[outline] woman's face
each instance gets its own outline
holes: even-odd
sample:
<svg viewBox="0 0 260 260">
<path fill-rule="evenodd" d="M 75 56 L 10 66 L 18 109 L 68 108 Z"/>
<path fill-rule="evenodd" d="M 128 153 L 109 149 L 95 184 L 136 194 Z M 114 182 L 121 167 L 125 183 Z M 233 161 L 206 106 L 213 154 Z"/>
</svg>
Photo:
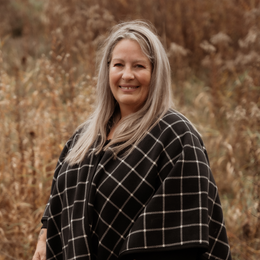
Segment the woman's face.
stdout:
<svg viewBox="0 0 260 260">
<path fill-rule="evenodd" d="M 152 67 L 151 63 L 146 55 L 142 51 L 140 46 L 135 40 L 124 39 L 119 42 L 115 47 L 112 53 L 112 57 L 109 68 L 109 80 L 110 88 L 112 92 L 114 97 L 117 101 L 120 107 L 121 117 L 123 117 L 138 111 L 144 104 L 147 98 L 149 91 L 149 87 L 151 79 Z"/>
</svg>

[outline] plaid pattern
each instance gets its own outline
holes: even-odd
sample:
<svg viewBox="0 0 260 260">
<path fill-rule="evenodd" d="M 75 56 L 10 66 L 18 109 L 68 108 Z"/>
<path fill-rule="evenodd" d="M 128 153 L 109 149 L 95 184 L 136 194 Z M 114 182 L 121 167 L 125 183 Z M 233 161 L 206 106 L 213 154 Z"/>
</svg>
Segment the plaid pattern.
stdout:
<svg viewBox="0 0 260 260">
<path fill-rule="evenodd" d="M 78 165 L 70 166 L 63 162 L 64 157 L 77 139 L 79 133 L 75 134 L 67 143 L 60 157 L 55 171 L 50 199 L 47 205 L 42 221 L 47 221 L 47 259 L 117 259 L 126 256 L 140 252 L 150 252 L 154 250 L 174 251 L 178 249 L 193 248 L 202 248 L 205 252 L 200 259 L 231 259 L 222 212 L 217 189 L 209 165 L 206 151 L 199 135 L 188 120 L 176 111 L 170 109 L 161 119 L 159 123 L 149 132 L 145 136 L 128 157 L 124 159 L 119 155 L 115 160 L 112 148 L 98 155 L 86 156 L 85 160 Z"/>
</svg>

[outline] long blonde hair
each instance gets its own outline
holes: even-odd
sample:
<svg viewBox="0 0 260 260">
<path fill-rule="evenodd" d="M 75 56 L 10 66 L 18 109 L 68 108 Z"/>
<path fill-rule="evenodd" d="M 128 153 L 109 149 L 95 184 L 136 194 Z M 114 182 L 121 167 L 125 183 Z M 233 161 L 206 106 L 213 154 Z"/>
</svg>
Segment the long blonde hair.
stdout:
<svg viewBox="0 0 260 260">
<path fill-rule="evenodd" d="M 95 110 L 87 121 L 80 126 L 81 130 L 80 136 L 76 143 L 67 156 L 65 160 L 70 164 L 80 163 L 84 158 L 88 152 L 91 146 L 99 135 L 99 141 L 94 152 L 99 153 L 102 149 L 107 150 L 110 145 L 118 144 L 112 147 L 115 155 L 124 150 L 124 154 L 131 152 L 133 148 L 142 138 L 145 134 L 160 118 L 172 105 L 171 82 L 171 71 L 167 55 L 153 27 L 149 24 L 143 21 L 132 21 L 119 24 L 113 27 L 109 36 L 104 43 L 102 51 L 102 59 L 100 60 L 97 84 L 97 105 Z M 140 110 L 122 119 L 115 130 L 113 138 L 108 145 L 105 145 L 108 132 L 108 124 L 113 121 L 119 112 L 119 107 L 110 89 L 109 82 L 109 65 L 113 51 L 117 43 L 123 39 L 128 39 L 135 40 L 140 46 L 145 55 L 148 57 L 152 65 L 152 73 L 148 96 L 146 102 Z"/>
</svg>

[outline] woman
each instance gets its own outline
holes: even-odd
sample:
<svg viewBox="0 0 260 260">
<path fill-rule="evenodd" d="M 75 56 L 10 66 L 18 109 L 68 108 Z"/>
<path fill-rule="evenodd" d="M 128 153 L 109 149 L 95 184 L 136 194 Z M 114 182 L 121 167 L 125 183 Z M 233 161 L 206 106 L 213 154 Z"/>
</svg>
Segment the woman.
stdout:
<svg viewBox="0 0 260 260">
<path fill-rule="evenodd" d="M 43 225 L 33 260 L 40 259 L 137 259 L 231 259 L 221 207 L 216 186 L 210 170 L 207 154 L 200 136 L 189 121 L 182 115 L 172 109 L 171 93 L 170 67 L 164 48 L 151 27 L 143 21 L 133 21 L 120 24 L 114 27 L 104 46 L 102 59 L 100 63 L 97 87 L 97 107 L 91 117 L 77 130 L 64 147 L 55 171 L 50 198 L 45 210 L 42 220 Z"/>
</svg>

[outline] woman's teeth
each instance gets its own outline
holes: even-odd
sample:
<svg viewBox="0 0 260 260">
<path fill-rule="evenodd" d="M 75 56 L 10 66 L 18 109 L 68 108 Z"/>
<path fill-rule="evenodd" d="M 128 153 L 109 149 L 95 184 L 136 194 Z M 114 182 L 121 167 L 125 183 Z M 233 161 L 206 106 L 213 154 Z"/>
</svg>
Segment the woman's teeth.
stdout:
<svg viewBox="0 0 260 260">
<path fill-rule="evenodd" d="M 135 87 L 124 87 L 120 86 L 120 88 L 128 90 L 129 89 L 134 89 L 138 87 L 139 86 Z"/>
</svg>

